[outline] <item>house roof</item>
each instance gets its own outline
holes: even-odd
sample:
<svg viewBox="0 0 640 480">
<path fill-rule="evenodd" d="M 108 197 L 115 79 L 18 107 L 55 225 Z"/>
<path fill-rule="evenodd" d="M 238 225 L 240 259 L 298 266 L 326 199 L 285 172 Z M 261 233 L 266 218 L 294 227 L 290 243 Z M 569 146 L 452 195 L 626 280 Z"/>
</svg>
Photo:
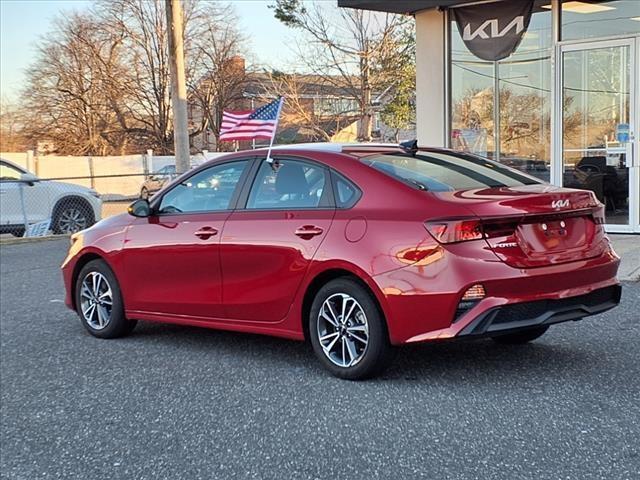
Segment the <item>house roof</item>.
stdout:
<svg viewBox="0 0 640 480">
<path fill-rule="evenodd" d="M 342 76 L 323 76 L 312 74 L 283 74 L 283 80 L 286 75 L 291 80 L 295 81 L 299 94 L 303 97 L 320 97 L 353 98 L 354 94 L 352 89 Z M 270 75 L 266 73 L 255 72 L 247 74 L 247 81 L 243 91 L 246 96 L 263 96 L 272 90 L 271 83 L 279 81 L 277 75 Z M 374 97 L 383 92 L 373 92 Z M 353 84 L 357 84 L 355 78 Z"/>
</svg>

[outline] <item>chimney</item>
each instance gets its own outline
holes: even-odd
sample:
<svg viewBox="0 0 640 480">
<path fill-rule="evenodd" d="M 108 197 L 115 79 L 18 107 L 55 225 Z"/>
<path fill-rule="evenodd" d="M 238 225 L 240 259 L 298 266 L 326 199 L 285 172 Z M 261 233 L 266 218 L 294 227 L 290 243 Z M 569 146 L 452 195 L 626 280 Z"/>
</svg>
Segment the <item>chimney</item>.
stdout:
<svg viewBox="0 0 640 480">
<path fill-rule="evenodd" d="M 228 65 L 230 70 L 233 74 L 244 75 L 245 71 L 245 60 L 242 56 L 236 55 L 231 57 L 228 61 Z"/>
</svg>

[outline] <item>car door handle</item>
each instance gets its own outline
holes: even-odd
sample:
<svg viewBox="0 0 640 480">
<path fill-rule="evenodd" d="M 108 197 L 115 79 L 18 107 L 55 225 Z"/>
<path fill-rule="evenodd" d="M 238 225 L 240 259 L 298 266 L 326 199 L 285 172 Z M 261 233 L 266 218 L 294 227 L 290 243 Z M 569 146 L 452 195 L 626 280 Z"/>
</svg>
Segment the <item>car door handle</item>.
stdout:
<svg viewBox="0 0 640 480">
<path fill-rule="evenodd" d="M 304 239 L 309 239 L 315 236 L 321 235 L 323 233 L 323 229 L 319 227 L 311 225 L 305 225 L 297 229 L 294 234 Z"/>
<path fill-rule="evenodd" d="M 194 233 L 194 235 L 204 240 L 206 240 L 215 235 L 218 233 L 218 230 L 212 227 L 203 227 L 199 230 Z"/>
</svg>

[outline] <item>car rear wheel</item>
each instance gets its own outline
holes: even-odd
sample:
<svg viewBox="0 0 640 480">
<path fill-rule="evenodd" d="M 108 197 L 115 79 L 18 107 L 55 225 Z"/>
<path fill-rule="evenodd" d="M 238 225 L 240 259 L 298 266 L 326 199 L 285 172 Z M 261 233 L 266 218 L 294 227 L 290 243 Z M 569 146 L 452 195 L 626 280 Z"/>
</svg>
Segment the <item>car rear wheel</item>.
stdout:
<svg viewBox="0 0 640 480">
<path fill-rule="evenodd" d="M 121 293 L 116 277 L 107 264 L 101 260 L 93 260 L 85 265 L 78 275 L 75 287 L 76 309 L 83 325 L 91 335 L 101 338 L 116 338 L 129 334 L 136 325 L 136 321 L 127 320 L 125 316 Z"/>
<path fill-rule="evenodd" d="M 491 338 L 496 342 L 500 344 L 513 345 L 524 344 L 534 340 L 540 337 L 548 330 L 549 326 L 542 326 L 521 331 L 509 334 L 495 336 Z"/>
<path fill-rule="evenodd" d="M 94 215 L 92 209 L 85 201 L 72 199 L 66 200 L 64 198 L 56 208 L 53 218 L 52 227 L 53 232 L 57 234 L 69 234 L 78 232 L 87 228 L 95 223 Z"/>
<path fill-rule="evenodd" d="M 313 302 L 309 318 L 309 333 L 314 352 L 324 366 L 334 375 L 341 378 L 356 380 L 368 378 L 380 373 L 388 366 L 393 357 L 394 350 L 389 341 L 385 320 L 371 294 L 356 281 L 346 278 L 340 278 L 329 282 L 320 289 Z"/>
</svg>

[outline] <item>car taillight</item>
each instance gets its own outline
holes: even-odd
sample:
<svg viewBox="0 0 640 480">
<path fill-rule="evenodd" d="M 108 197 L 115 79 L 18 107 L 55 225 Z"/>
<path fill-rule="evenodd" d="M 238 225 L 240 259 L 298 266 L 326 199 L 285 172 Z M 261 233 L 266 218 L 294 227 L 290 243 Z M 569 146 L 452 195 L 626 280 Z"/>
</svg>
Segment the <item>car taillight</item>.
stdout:
<svg viewBox="0 0 640 480">
<path fill-rule="evenodd" d="M 484 238 L 481 222 L 478 220 L 443 220 L 441 221 L 433 221 L 425 222 L 425 226 L 430 234 L 440 243 L 444 244 L 476 240 Z"/>
<path fill-rule="evenodd" d="M 512 236 L 518 226 L 520 219 L 495 219 L 487 220 L 465 219 L 463 220 L 445 220 L 426 222 L 425 225 L 430 234 L 440 243 L 453 243 L 473 240 Z"/>
</svg>

